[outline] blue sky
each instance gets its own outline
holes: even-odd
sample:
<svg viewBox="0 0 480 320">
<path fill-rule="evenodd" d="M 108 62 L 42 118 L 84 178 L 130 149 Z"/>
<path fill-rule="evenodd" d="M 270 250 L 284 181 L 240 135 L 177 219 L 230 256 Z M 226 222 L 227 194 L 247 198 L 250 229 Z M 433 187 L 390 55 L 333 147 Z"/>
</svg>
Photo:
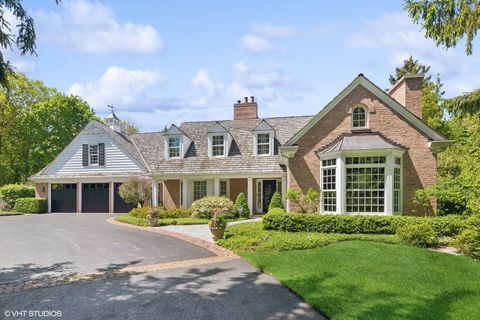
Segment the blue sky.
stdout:
<svg viewBox="0 0 480 320">
<path fill-rule="evenodd" d="M 101 115 L 108 113 L 107 104 L 114 104 L 118 115 L 132 119 L 145 131 L 154 131 L 172 123 L 210 119 L 230 119 L 232 115 L 232 103 L 244 96 L 254 95 L 259 104 L 259 113 L 261 117 L 315 114 L 358 74 L 362 73 L 383 88 L 389 87 L 388 76 L 410 54 L 432 66 L 431 71 L 440 74 L 444 83 L 447 96 L 453 96 L 480 86 L 478 53 L 468 57 L 464 54 L 462 43 L 457 49 L 446 51 L 433 45 L 403 12 L 402 1 L 243 1 L 234 3 L 229 1 L 81 1 L 65 0 L 56 6 L 53 1 L 39 1 L 27 0 L 25 5 L 35 20 L 38 40 L 38 57 L 21 58 L 14 52 L 7 56 L 19 70 L 63 92 L 80 95 Z"/>
</svg>

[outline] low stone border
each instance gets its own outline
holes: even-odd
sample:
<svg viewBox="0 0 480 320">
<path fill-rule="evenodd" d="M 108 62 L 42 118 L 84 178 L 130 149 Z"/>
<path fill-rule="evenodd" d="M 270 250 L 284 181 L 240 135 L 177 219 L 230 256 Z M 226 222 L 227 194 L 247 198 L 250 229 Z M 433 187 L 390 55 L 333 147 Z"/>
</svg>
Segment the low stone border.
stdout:
<svg viewBox="0 0 480 320">
<path fill-rule="evenodd" d="M 118 222 L 112 217 L 106 221 L 113 224 L 161 234 L 177 238 L 206 249 L 215 254 L 215 256 L 203 258 L 185 260 L 163 263 L 138 266 L 133 266 L 101 272 L 96 272 L 68 275 L 53 276 L 24 282 L 16 282 L 0 284 L 0 295 L 34 289 L 52 287 L 60 285 L 104 279 L 116 276 L 134 275 L 151 272 L 210 264 L 217 263 L 234 259 L 239 258 L 236 254 L 229 250 L 207 241 L 197 238 L 179 233 L 152 227 L 141 227 Z"/>
</svg>

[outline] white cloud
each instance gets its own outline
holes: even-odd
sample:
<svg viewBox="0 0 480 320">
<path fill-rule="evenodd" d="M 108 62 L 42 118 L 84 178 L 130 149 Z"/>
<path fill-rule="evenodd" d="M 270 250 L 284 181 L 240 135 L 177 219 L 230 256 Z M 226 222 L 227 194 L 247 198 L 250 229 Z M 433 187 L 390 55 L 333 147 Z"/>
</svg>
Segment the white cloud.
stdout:
<svg viewBox="0 0 480 320">
<path fill-rule="evenodd" d="M 422 63 L 431 66 L 431 74 L 439 73 L 444 83 L 447 96 L 453 96 L 480 86 L 480 78 L 478 78 L 476 70 L 480 68 L 480 59 L 476 56 L 466 56 L 462 47 L 446 51 L 440 47 L 436 47 L 432 40 L 425 38 L 419 26 L 412 23 L 409 17 L 399 11 L 392 13 L 385 13 L 373 20 L 365 20 L 361 28 L 346 40 L 346 44 L 349 48 L 358 49 L 372 49 L 384 55 L 384 67 L 392 70 L 396 67 L 402 65 L 403 61 L 411 55 Z M 375 64 L 383 63 L 376 58 Z"/>
<path fill-rule="evenodd" d="M 249 34 L 245 34 L 247 35 L 244 35 L 241 42 L 244 49 L 251 52 L 256 53 L 266 52 L 271 51 L 275 48 L 274 47 L 272 43 L 266 39 L 260 36 Z"/>
<path fill-rule="evenodd" d="M 267 38 L 282 38 L 291 36 L 296 34 L 299 32 L 295 26 L 288 24 L 273 24 L 268 22 L 266 23 L 258 23 L 256 22 L 252 24 L 252 32 Z"/>
<path fill-rule="evenodd" d="M 208 73 L 208 70 L 204 69 L 199 69 L 192 79 L 192 83 L 194 87 L 198 87 L 206 89 L 209 94 L 213 94 L 215 92 L 216 86 L 210 77 Z"/>
<path fill-rule="evenodd" d="M 129 70 L 111 65 L 99 79 L 85 84 L 79 83 L 73 84 L 66 93 L 80 96 L 88 102 L 93 107 L 97 109 L 101 109 L 110 104 L 118 106 L 123 110 L 144 110 L 152 107 L 156 101 L 153 93 L 156 87 L 164 81 L 165 77 L 157 71 L 143 70 Z"/>
<path fill-rule="evenodd" d="M 98 2 L 91 2 L 84 0 L 76 1 L 65 1 L 62 6 L 63 10 L 59 13 L 53 12 L 38 11 L 35 15 L 36 22 L 38 22 L 40 31 L 39 36 L 40 40 L 46 41 L 63 42 L 82 52 L 93 54 L 101 54 L 121 52 L 122 53 L 153 53 L 164 49 L 164 44 L 159 33 L 153 26 L 146 24 L 139 24 L 127 21 L 123 22 L 117 21 L 111 8 Z"/>
</svg>

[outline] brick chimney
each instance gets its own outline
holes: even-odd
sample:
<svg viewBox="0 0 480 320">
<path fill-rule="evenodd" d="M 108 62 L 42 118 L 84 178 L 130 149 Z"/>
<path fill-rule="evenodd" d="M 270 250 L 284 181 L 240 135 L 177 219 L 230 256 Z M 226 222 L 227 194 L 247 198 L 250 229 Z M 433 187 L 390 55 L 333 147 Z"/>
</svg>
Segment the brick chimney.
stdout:
<svg viewBox="0 0 480 320">
<path fill-rule="evenodd" d="M 423 75 L 405 75 L 396 82 L 388 92 L 389 95 L 396 100 L 401 104 L 407 109 L 419 118 L 422 119 L 422 97 L 423 79 Z"/>
<path fill-rule="evenodd" d="M 249 100 L 248 97 L 244 97 L 243 103 L 240 99 L 234 105 L 234 120 L 249 119 L 257 119 L 258 117 L 258 109 L 257 104 L 254 99 L 254 96 L 251 96 Z"/>
</svg>

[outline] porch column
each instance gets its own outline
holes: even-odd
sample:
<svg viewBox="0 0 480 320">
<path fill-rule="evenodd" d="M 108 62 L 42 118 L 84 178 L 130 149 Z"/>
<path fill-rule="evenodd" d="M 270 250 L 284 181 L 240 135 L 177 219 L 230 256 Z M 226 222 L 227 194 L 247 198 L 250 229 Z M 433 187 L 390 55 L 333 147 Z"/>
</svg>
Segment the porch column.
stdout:
<svg viewBox="0 0 480 320">
<path fill-rule="evenodd" d="M 152 179 L 152 183 L 151 202 L 152 207 L 157 207 L 158 205 L 158 184 L 156 180 Z"/>
<path fill-rule="evenodd" d="M 286 178 L 284 175 L 281 179 L 281 186 L 282 194 L 281 192 L 282 202 L 286 203 L 285 202 L 286 198 L 286 193 L 287 187 Z"/>
<path fill-rule="evenodd" d="M 47 199 L 48 213 L 51 213 L 52 208 L 51 203 L 52 203 L 51 200 L 52 193 L 51 191 L 51 187 L 52 187 L 50 182 L 48 182 L 47 187 L 48 188 L 47 191 Z"/>
<path fill-rule="evenodd" d="M 82 211 L 82 184 L 81 182 L 77 182 L 77 200 L 76 213 L 81 213 Z"/>
<path fill-rule="evenodd" d="M 115 187 L 113 182 L 111 180 L 109 183 L 109 214 L 114 213 L 114 201 Z"/>
<path fill-rule="evenodd" d="M 247 181 L 247 196 L 248 206 L 250 210 L 251 216 L 253 213 L 253 178 L 248 178 Z"/>
<path fill-rule="evenodd" d="M 215 177 L 213 186 L 214 196 L 219 196 L 220 194 L 220 180 L 219 178 L 216 178 Z"/>
<path fill-rule="evenodd" d="M 186 179 L 182 179 L 182 207 L 187 208 L 188 208 L 188 180 Z"/>
<path fill-rule="evenodd" d="M 384 204 L 384 210 L 386 215 L 393 215 L 393 163 L 394 159 L 392 154 L 388 154 L 386 158 L 385 187 L 384 195 L 385 199 Z"/>
</svg>

